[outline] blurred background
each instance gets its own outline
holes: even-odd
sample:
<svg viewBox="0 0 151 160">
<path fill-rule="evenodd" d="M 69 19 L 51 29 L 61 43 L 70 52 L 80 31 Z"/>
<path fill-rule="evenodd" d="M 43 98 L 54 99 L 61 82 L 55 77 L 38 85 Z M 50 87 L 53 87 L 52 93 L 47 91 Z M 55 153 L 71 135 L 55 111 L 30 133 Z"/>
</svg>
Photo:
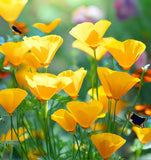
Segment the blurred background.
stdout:
<svg viewBox="0 0 151 160">
<path fill-rule="evenodd" d="M 123 41 L 127 39 L 134 39 L 139 40 L 145 43 L 147 47 L 143 57 L 142 56 L 141 63 L 142 65 L 150 63 L 151 53 L 151 4 L 151 0 L 88 0 L 30 0 L 27 4 L 17 20 L 18 22 L 22 22 L 26 23 L 29 30 L 28 36 L 38 35 L 43 36 L 42 32 L 32 26 L 32 24 L 39 22 L 45 23 L 49 23 L 57 18 L 61 18 L 61 22 L 50 34 L 56 34 L 62 36 L 64 40 L 63 44 L 57 52 L 51 63 L 49 67 L 49 72 L 52 73 L 57 74 L 65 70 L 71 69 L 75 70 L 78 68 L 83 67 L 86 69 L 90 69 L 90 57 L 83 52 L 77 49 L 72 48 L 72 43 L 75 39 L 68 33 L 76 24 L 81 23 L 87 21 L 94 23 L 101 19 L 105 19 L 110 20 L 112 24 L 106 32 L 105 37 L 113 37 L 118 40 Z M 8 41 L 10 37 L 11 31 L 7 22 L 5 22 L 0 16 L 0 41 Z M 107 58 L 99 60 L 98 64 L 103 66 L 108 63 Z M 91 83 L 85 81 L 86 90 L 91 87 Z M 143 67 L 139 65 L 135 67 Z"/>
</svg>

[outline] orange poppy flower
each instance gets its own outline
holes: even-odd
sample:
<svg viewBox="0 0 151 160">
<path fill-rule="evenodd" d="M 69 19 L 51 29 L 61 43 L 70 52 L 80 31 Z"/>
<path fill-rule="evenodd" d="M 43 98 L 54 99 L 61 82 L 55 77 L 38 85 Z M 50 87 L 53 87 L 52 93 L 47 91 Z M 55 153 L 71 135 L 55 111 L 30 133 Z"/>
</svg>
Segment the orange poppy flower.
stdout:
<svg viewBox="0 0 151 160">
<path fill-rule="evenodd" d="M 137 114 L 148 115 L 146 116 L 151 116 L 151 105 L 145 105 L 147 104 L 141 105 L 137 104 L 139 105 L 135 105 L 134 109 L 139 113 Z"/>
<path fill-rule="evenodd" d="M 11 139 L 11 128 L 6 134 L 2 134 L 0 141 L 0 142 L 5 141 L 9 141 L 13 140 L 14 141 L 18 141 L 18 139 L 13 129 L 12 132 L 12 138 L 14 139 Z M 25 141 L 28 137 L 27 130 L 23 128 L 19 128 L 18 131 L 16 129 L 17 134 L 18 132 L 19 139 L 21 142 Z"/>
<path fill-rule="evenodd" d="M 144 75 L 143 78 L 143 82 L 147 82 L 150 83 L 151 81 L 151 69 L 147 69 L 147 70 Z M 139 78 L 141 78 L 141 77 L 143 70 L 142 68 L 140 69 L 133 70 L 135 71 L 132 73 L 132 76 Z M 135 85 L 138 86 L 139 88 L 140 84 L 139 82 L 138 84 Z"/>
<path fill-rule="evenodd" d="M 22 22 L 18 22 L 16 21 L 11 24 L 9 26 L 13 33 L 18 35 L 23 36 L 24 34 L 29 32 L 29 29 L 26 28 L 26 24 Z"/>
<path fill-rule="evenodd" d="M 140 55 L 144 52 L 146 47 L 145 44 L 139 41 L 135 40 L 129 39 L 125 41 L 121 42 L 117 40 L 112 38 L 112 39 L 109 44 L 107 39 L 107 45 L 105 45 L 105 46 L 112 55 L 123 69 L 125 70 L 129 70 L 133 64 L 137 61 Z"/>
<path fill-rule="evenodd" d="M 135 126 L 133 126 L 132 129 L 136 134 L 138 138 L 141 142 L 141 143 L 145 144 L 151 141 L 151 135 L 150 137 L 151 133 L 151 128 L 139 128 Z"/>
<path fill-rule="evenodd" d="M 106 31 L 111 24 L 111 22 L 106 20 L 101 20 L 95 23 L 95 24 L 88 22 L 86 22 L 79 24 L 73 28 L 72 29 L 69 33 L 78 40 L 85 43 L 92 48 L 95 48 L 99 46 L 100 44 L 100 42 Z"/>
<path fill-rule="evenodd" d="M 81 50 L 86 53 L 93 58 L 95 58 L 94 53 L 94 52 L 93 48 L 89 47 L 87 44 L 80 42 L 82 41 L 76 40 L 75 40 L 72 45 L 73 48 L 77 48 Z M 96 60 L 100 60 L 106 53 L 107 51 L 107 49 L 102 46 L 98 46 L 95 50 L 96 56 Z"/>
<path fill-rule="evenodd" d="M 104 67 L 98 67 L 98 75 L 101 82 L 103 86 L 105 92 L 108 98 L 112 98 L 116 100 L 118 100 L 128 92 L 136 83 L 140 81 L 140 79 L 134 77 L 125 72 L 113 71 L 111 69 Z"/>
<path fill-rule="evenodd" d="M 8 59 L 8 61 L 12 63 L 13 66 L 18 67 L 20 65 L 24 58 L 25 54 L 27 54 L 29 49 L 28 48 L 25 44 L 24 41 L 19 41 L 21 42 L 7 42 L 0 46 L 0 52 L 5 55 Z"/>
<path fill-rule="evenodd" d="M 65 71 L 59 74 L 58 76 L 63 77 L 61 76 L 65 77 L 69 77 L 72 81 L 72 83 L 71 83 L 67 86 L 62 89 L 67 93 L 67 94 L 71 96 L 71 98 L 77 98 L 78 96 L 79 91 L 82 85 L 82 83 L 86 75 L 87 71 L 82 68 L 79 69 L 74 72 L 71 70 Z"/>
<path fill-rule="evenodd" d="M 101 45 L 103 37 L 103 36 L 108 28 L 111 24 L 112 23 L 106 20 L 101 20 L 94 24 L 93 24 L 89 22 L 86 22 L 79 24 L 73 28 L 72 29 L 69 33 L 74 37 L 78 40 L 75 40 L 72 45 L 75 48 L 77 48 L 85 52 L 91 56 L 93 58 L 95 57 L 94 54 L 94 50 L 92 49 L 95 49 L 96 57 L 96 59 L 99 60 L 102 58 L 107 51 L 108 50 Z"/>
<path fill-rule="evenodd" d="M 63 41 L 63 40 L 60 36 L 54 35 L 49 35 L 47 36 L 41 37 L 37 36 L 29 37 L 30 38 L 26 37 L 23 38 L 26 44 L 34 55 L 36 56 L 40 64 L 47 67 L 53 58 L 56 52 L 61 45 Z"/>
<path fill-rule="evenodd" d="M 32 68 L 29 68 L 28 66 L 26 67 L 22 67 L 19 71 L 18 69 L 15 73 L 15 77 L 17 82 L 19 86 L 25 89 L 29 88 L 28 87 L 28 84 L 26 78 L 25 79 L 26 75 L 31 75 L 29 74 L 33 75 L 31 74 L 36 73 L 36 69 Z"/>
<path fill-rule="evenodd" d="M 104 91 L 103 86 L 99 86 L 98 89 L 98 99 L 103 105 L 103 111 L 105 114 L 108 110 L 108 99 Z M 123 109 L 129 105 L 129 103 L 124 101 L 120 99 L 119 99 L 116 106 L 116 115 L 120 113 Z M 115 104 L 115 100 L 113 99 L 111 99 L 111 113 L 113 116 L 114 112 Z M 96 89 L 95 88 L 93 92 L 94 92 L 93 96 L 94 100 L 98 100 L 97 99 Z M 92 96 L 92 90 L 91 88 L 88 92 L 88 94 Z"/>
<path fill-rule="evenodd" d="M 51 115 L 51 119 L 57 122 L 64 130 L 72 132 L 75 132 L 76 128 L 76 122 L 73 117 L 72 114 L 67 111 L 63 109 L 60 109 L 58 110 Z"/>
<path fill-rule="evenodd" d="M 97 149 L 101 156 L 105 159 L 107 159 L 116 151 L 122 146 L 125 144 L 126 140 L 119 136 L 115 134 L 109 133 L 102 133 L 100 134 L 96 134 L 91 136 L 91 140 Z"/>
<path fill-rule="evenodd" d="M 11 23 L 15 21 L 18 17 L 28 1 L 29 0 L 0 0 L 0 16 L 8 22 Z"/>
<path fill-rule="evenodd" d="M 74 117 L 77 123 L 83 127 L 81 128 L 85 128 L 85 129 L 91 126 L 94 121 L 99 117 L 102 112 L 103 106 L 100 102 L 96 101 L 93 101 L 89 103 L 82 102 L 76 101 L 72 101 L 67 103 L 67 108 Z"/>
<path fill-rule="evenodd" d="M 46 24 L 44 23 L 36 23 L 32 25 L 33 27 L 37 28 L 46 34 L 48 34 L 54 30 L 60 22 L 62 20 L 58 18 L 59 19 L 55 19 L 55 20 L 51 22 Z"/>
<path fill-rule="evenodd" d="M 47 101 L 60 90 L 62 89 L 70 83 L 71 83 L 71 79 L 66 77 L 61 77 L 61 78 L 52 74 L 46 73 L 42 73 L 32 72 L 34 73 L 25 75 L 25 78 L 27 82 L 28 87 L 33 94 L 35 96 L 36 96 L 39 101 Z"/>
<path fill-rule="evenodd" d="M 0 91 L 0 103 L 2 107 L 6 110 L 8 114 L 12 114 L 14 111 L 19 105 L 27 95 L 27 92 L 25 90 L 17 88 L 8 88 L 10 89 L 5 89 Z"/>
</svg>

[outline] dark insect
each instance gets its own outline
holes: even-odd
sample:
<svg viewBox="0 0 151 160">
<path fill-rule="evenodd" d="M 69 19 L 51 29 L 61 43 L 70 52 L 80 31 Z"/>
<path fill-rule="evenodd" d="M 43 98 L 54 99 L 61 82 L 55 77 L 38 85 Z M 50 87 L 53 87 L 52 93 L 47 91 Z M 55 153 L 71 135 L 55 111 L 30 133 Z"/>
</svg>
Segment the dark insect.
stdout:
<svg viewBox="0 0 151 160">
<path fill-rule="evenodd" d="M 13 32 L 19 34 L 19 35 L 23 33 L 18 29 L 18 28 L 13 25 L 10 26 L 10 27 Z"/>
<path fill-rule="evenodd" d="M 141 117 L 132 112 L 128 111 L 129 112 L 127 116 L 126 114 L 125 116 L 127 119 L 131 124 L 140 128 L 144 128 L 144 124 L 147 120 L 147 118 L 143 117 Z"/>
</svg>

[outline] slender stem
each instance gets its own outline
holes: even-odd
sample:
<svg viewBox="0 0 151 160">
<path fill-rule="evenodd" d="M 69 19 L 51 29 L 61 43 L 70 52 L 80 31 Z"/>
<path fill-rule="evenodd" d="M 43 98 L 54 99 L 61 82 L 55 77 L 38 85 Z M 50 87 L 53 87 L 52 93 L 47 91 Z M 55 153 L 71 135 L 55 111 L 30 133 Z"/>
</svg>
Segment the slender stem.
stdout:
<svg viewBox="0 0 151 160">
<path fill-rule="evenodd" d="M 47 70 L 48 66 L 44 66 L 44 70 L 46 74 L 47 72 Z"/>
<path fill-rule="evenodd" d="M 136 98 L 130 110 L 131 111 L 132 111 L 136 104 L 138 100 L 141 90 L 143 82 L 143 78 L 145 73 L 146 72 L 148 67 L 150 66 L 148 65 L 146 65 L 143 69 L 143 71 L 141 75 L 140 84 L 140 86 L 138 90 Z M 123 132 L 125 127 L 126 127 L 127 123 L 128 120 L 126 119 L 125 121 L 121 132 L 120 134 L 121 136 Z"/>
<path fill-rule="evenodd" d="M 113 133 L 114 131 L 115 125 L 116 113 L 116 109 L 118 100 L 115 100 L 114 115 L 113 118 Z"/>
<path fill-rule="evenodd" d="M 27 126 L 26 127 L 26 123 L 24 119 L 23 122 L 23 123 L 32 141 L 35 145 L 39 151 L 39 152 L 44 159 L 47 160 L 43 154 L 40 148 L 35 141 L 30 132 Z"/>
<path fill-rule="evenodd" d="M 107 131 L 110 132 L 110 127 L 111 119 L 110 121 L 111 117 L 111 106 L 112 100 L 110 99 L 108 99 L 108 113 L 107 126 Z"/>
<path fill-rule="evenodd" d="M 81 160 L 81 156 L 80 147 L 78 140 L 75 134 L 72 136 L 74 136 L 78 147 L 78 149 L 77 153 L 79 153 L 79 159 Z M 75 157 L 76 159 L 76 156 Z"/>
<path fill-rule="evenodd" d="M 141 154 L 144 144 L 142 144 L 140 149 L 136 151 L 136 155 L 135 160 L 137 160 Z"/>
<path fill-rule="evenodd" d="M 73 139 L 72 144 L 72 159 L 74 160 L 75 159 L 74 155 L 75 157 L 75 146 L 74 133 L 72 136 Z"/>
<path fill-rule="evenodd" d="M 19 143 L 24 154 L 27 160 L 29 160 L 29 159 L 26 152 L 25 151 L 20 140 L 18 135 L 14 127 L 12 119 L 12 115 L 10 113 L 11 125 L 14 131 Z"/>
<path fill-rule="evenodd" d="M 97 64 L 96 53 L 96 49 L 93 49 L 94 53 L 95 65 L 95 70 L 96 84 L 96 89 L 97 101 L 98 99 L 98 79 L 97 68 Z"/>
<path fill-rule="evenodd" d="M 13 127 L 12 122 L 13 124 L 12 115 L 11 113 L 10 115 L 11 127 L 11 141 L 13 141 Z M 12 160 L 13 154 L 13 146 L 11 145 L 10 160 Z"/>
</svg>

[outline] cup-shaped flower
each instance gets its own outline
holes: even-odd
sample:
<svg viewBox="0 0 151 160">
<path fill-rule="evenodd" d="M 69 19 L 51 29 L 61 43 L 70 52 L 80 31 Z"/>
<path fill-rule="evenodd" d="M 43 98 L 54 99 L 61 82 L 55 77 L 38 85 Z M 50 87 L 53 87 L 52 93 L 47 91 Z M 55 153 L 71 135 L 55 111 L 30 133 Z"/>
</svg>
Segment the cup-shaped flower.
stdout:
<svg viewBox="0 0 151 160">
<path fill-rule="evenodd" d="M 64 109 L 60 109 L 58 110 L 51 115 L 51 119 L 57 122 L 64 130 L 72 132 L 75 132 L 76 128 L 76 122 L 73 117 L 71 113 L 70 113 Z"/>
<path fill-rule="evenodd" d="M 25 90 L 17 88 L 8 88 L 10 89 L 5 89 L 0 91 L 0 105 L 5 109 L 8 114 L 12 114 L 14 111 L 19 105 L 27 95 L 27 92 Z"/>
<path fill-rule="evenodd" d="M 0 141 L 0 142 L 5 141 L 9 141 L 13 140 L 14 141 L 18 141 L 18 139 L 16 135 L 14 130 L 12 130 L 12 138 L 11 135 L 11 128 L 6 134 L 2 134 Z M 22 142 L 26 140 L 27 138 L 28 140 L 29 135 L 28 137 L 27 130 L 21 127 L 21 128 L 18 129 L 18 132 L 16 128 L 16 132 L 18 133 L 19 140 Z"/>
<path fill-rule="evenodd" d="M 86 75 L 87 71 L 82 68 L 79 69 L 75 71 L 75 72 L 71 70 L 65 71 L 59 74 L 58 76 L 63 77 L 69 77 L 72 81 L 72 83 L 71 83 L 67 86 L 62 89 L 67 93 L 67 94 L 71 96 L 71 98 L 77 98 L 78 96 L 79 91 L 82 85 L 82 83 Z"/>
<path fill-rule="evenodd" d="M 133 126 L 132 129 L 136 134 L 141 143 L 145 144 L 151 141 L 151 128 L 139 128 L 135 126 Z"/>
<path fill-rule="evenodd" d="M 119 136 L 115 134 L 109 133 L 102 133 L 100 134 L 96 134 L 91 136 L 91 140 L 97 149 L 101 156 L 105 159 L 107 159 L 116 151 L 122 146 L 125 144 L 126 140 Z"/>
<path fill-rule="evenodd" d="M 70 32 L 71 35 L 77 39 L 77 40 L 74 41 L 72 45 L 75 48 L 77 48 L 85 52 L 93 58 L 95 57 L 94 54 L 94 50 L 92 49 L 95 49 L 96 59 L 99 60 L 102 58 L 107 51 L 108 50 L 101 45 L 103 37 L 106 31 L 111 24 L 111 22 L 106 20 L 100 20 L 94 24 L 89 22 L 86 22 L 79 24 L 73 28 L 72 29 Z"/>
<path fill-rule="evenodd" d="M 32 72 L 34 73 L 25 75 L 25 78 L 27 82 L 28 87 L 33 94 L 35 96 L 36 96 L 39 101 L 47 101 L 60 90 L 62 89 L 70 83 L 71 83 L 71 79 L 66 77 L 61 77 L 61 78 L 52 74 L 46 73 L 42 73 Z"/>
<path fill-rule="evenodd" d="M 76 101 L 72 101 L 67 103 L 67 108 L 74 117 L 77 123 L 80 123 L 78 124 L 82 126 L 81 127 L 86 129 L 87 128 L 91 126 L 92 124 L 98 117 L 102 112 L 103 106 L 100 102 L 96 101 L 93 101 L 89 103 L 82 102 Z"/>
<path fill-rule="evenodd" d="M 98 70 L 98 75 L 103 87 L 106 94 L 108 98 L 112 98 L 118 100 L 128 92 L 136 83 L 140 81 L 140 79 L 134 77 L 125 72 L 113 71 L 111 69 L 104 67 L 98 67 L 97 72 Z"/>
<path fill-rule="evenodd" d="M 29 49 L 28 48 L 24 42 L 25 41 L 22 41 L 18 42 L 7 42 L 0 46 L 0 52 L 5 55 L 8 59 L 8 61 L 12 63 L 13 66 L 18 67 L 22 62 L 24 58 L 25 54 L 27 54 Z"/>
<path fill-rule="evenodd" d="M 108 110 L 108 100 L 109 100 L 104 91 L 103 86 L 99 86 L 98 89 L 98 99 L 103 105 L 103 111 L 105 114 Z M 123 109 L 129 105 L 129 103 L 124 101 L 121 99 L 119 99 L 116 106 L 116 115 L 120 113 Z M 114 112 L 115 104 L 115 100 L 113 99 L 111 99 L 111 113 L 113 116 Z M 97 100 L 97 98 L 96 89 L 93 89 L 93 99 L 96 100 Z M 92 90 L 91 88 L 88 92 L 88 94 L 92 96 Z"/>
<path fill-rule="evenodd" d="M 23 38 L 26 44 L 29 48 L 32 53 L 35 54 L 35 55 L 39 61 L 40 64 L 44 66 L 48 66 L 51 61 L 53 58 L 56 52 L 61 45 L 63 41 L 63 40 L 60 36 L 54 35 L 49 35 L 47 36 L 41 37 L 37 36 L 29 37 L 30 38 L 26 37 Z"/>
<path fill-rule="evenodd" d="M 28 87 L 28 84 L 25 78 L 27 76 L 25 75 L 30 75 L 31 73 L 31 75 L 36 72 L 36 69 L 34 68 L 30 68 L 27 66 L 23 66 L 21 69 L 16 71 L 15 73 L 15 77 L 17 82 L 19 86 L 25 89 L 29 88 Z"/>
<path fill-rule="evenodd" d="M 8 22 L 11 23 L 15 21 L 18 17 L 26 4 L 28 1 L 29 0 L 0 0 L 0 16 Z"/>
<path fill-rule="evenodd" d="M 76 40 L 72 43 L 72 47 L 75 48 L 77 48 L 81 50 L 86 53 L 93 58 L 95 58 L 94 51 L 94 49 L 90 47 L 85 43 L 82 42 L 78 40 Z M 100 45 L 101 46 L 99 46 L 95 49 L 96 59 L 96 60 L 100 60 L 107 52 L 107 49 L 104 47 Z"/>
<path fill-rule="evenodd" d="M 44 24 L 46 23 L 36 23 L 32 25 L 34 27 L 38 29 L 46 34 L 48 34 L 54 30 L 60 22 L 62 20 L 58 18 L 59 19 L 56 19 L 53 21 L 49 23 Z"/>
<path fill-rule="evenodd" d="M 100 20 L 94 24 L 89 22 L 85 22 L 77 25 L 73 28 L 72 29 L 69 33 L 78 40 L 85 43 L 89 46 L 93 48 L 95 48 L 99 46 L 100 44 L 100 42 L 106 31 L 111 24 L 111 22 L 106 20 Z"/>
<path fill-rule="evenodd" d="M 140 55 L 144 52 L 146 47 L 145 44 L 140 41 L 129 39 L 125 41 L 122 42 L 115 39 L 111 39 L 113 40 L 105 46 L 112 55 L 123 69 L 125 70 L 129 70 L 133 64 L 137 61 Z"/>
</svg>

